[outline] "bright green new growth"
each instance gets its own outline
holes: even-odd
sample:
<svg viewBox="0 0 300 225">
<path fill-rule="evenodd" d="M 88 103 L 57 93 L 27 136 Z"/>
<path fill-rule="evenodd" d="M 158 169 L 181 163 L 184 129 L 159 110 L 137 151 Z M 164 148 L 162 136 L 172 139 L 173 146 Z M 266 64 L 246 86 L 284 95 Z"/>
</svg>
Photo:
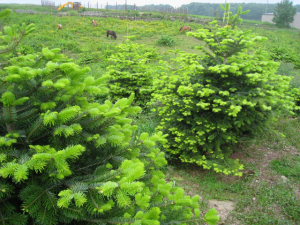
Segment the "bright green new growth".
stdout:
<svg viewBox="0 0 300 225">
<path fill-rule="evenodd" d="M 188 54 L 181 54 L 175 60 L 175 65 L 170 65 L 165 62 L 161 62 L 165 70 L 154 83 L 158 90 L 153 95 L 157 106 L 157 111 L 161 121 L 158 129 L 169 134 L 168 143 L 164 145 L 171 154 L 178 157 L 184 162 L 195 163 L 207 169 L 213 168 L 218 173 L 241 175 L 238 171 L 244 167 L 237 160 L 233 161 L 229 157 L 232 152 L 233 147 L 242 137 L 257 133 L 267 126 L 269 121 L 281 110 L 290 110 L 293 105 L 290 97 L 286 96 L 285 92 L 289 86 L 290 77 L 275 75 L 279 63 L 269 60 L 267 55 L 261 51 L 256 51 L 252 53 L 255 42 L 266 40 L 261 37 L 251 37 L 248 32 L 233 30 L 228 27 L 222 28 L 216 26 L 212 33 L 204 29 L 188 34 L 206 42 L 211 51 L 206 50 L 202 47 L 198 47 L 204 55 Z"/>
<path fill-rule="evenodd" d="M 111 95 L 114 100 L 130 96 L 133 92 L 135 95 L 135 100 L 138 105 L 144 105 L 150 100 L 151 94 L 153 91 L 153 80 L 151 70 L 151 61 L 158 59 L 158 52 L 153 48 L 146 47 L 143 45 L 139 45 L 128 42 L 127 44 L 122 44 L 116 47 L 117 49 L 117 53 L 112 55 L 109 60 L 112 64 L 108 67 L 109 71 L 108 73 L 110 77 L 109 86 L 111 90 Z"/>
<path fill-rule="evenodd" d="M 294 108 L 293 108 L 295 112 L 299 113 L 300 109 L 300 89 L 298 88 L 292 88 L 289 90 L 289 94 L 293 99 L 295 103 Z"/>
<path fill-rule="evenodd" d="M 238 7 L 237 13 L 234 15 L 233 16 L 231 11 L 230 13 L 230 4 L 228 3 L 226 3 L 224 8 L 222 4 L 220 4 L 221 9 L 225 11 L 224 13 L 225 21 L 228 26 L 231 26 L 231 30 L 232 29 L 236 28 L 237 24 L 241 24 L 242 20 L 240 17 L 240 15 L 245 15 L 249 13 L 250 11 L 251 10 L 242 11 L 242 7 L 240 4 Z"/>
</svg>

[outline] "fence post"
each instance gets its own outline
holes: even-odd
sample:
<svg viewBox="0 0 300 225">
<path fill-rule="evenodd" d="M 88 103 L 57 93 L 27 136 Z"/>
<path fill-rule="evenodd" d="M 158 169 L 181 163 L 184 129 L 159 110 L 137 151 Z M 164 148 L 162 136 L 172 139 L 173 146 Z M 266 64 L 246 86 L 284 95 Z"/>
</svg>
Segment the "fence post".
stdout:
<svg viewBox="0 0 300 225">
<path fill-rule="evenodd" d="M 97 10 L 98 8 L 98 0 L 97 2 Z"/>
<path fill-rule="evenodd" d="M 108 1 L 107 3 L 107 11 L 108 9 Z"/>
<path fill-rule="evenodd" d="M 116 3 L 116 12 L 117 10 L 117 1 Z"/>
</svg>

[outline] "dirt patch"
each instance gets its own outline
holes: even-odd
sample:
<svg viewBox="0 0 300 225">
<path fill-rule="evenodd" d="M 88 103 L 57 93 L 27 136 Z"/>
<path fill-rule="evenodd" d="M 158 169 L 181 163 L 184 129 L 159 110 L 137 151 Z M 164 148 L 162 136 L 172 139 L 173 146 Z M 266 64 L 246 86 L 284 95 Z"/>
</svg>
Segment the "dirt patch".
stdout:
<svg viewBox="0 0 300 225">
<path fill-rule="evenodd" d="M 231 211 L 233 211 L 235 207 L 235 203 L 231 201 L 224 201 L 212 200 L 208 200 L 209 208 L 215 208 L 218 212 L 220 217 L 220 221 L 221 223 L 226 220 L 229 215 Z"/>
<path fill-rule="evenodd" d="M 300 199 L 300 186 L 298 187 L 297 187 L 294 189 L 295 193 L 297 199 Z"/>
<path fill-rule="evenodd" d="M 242 177 L 232 176 L 227 176 L 223 174 L 215 174 L 196 165 L 185 165 L 184 167 L 179 163 L 174 163 L 169 169 L 166 176 L 166 180 L 182 187 L 188 195 L 193 196 L 196 194 L 201 196 L 200 198 L 202 202 L 201 205 L 207 208 L 214 208 L 218 211 L 220 218 L 218 225 L 244 225 L 243 218 L 242 216 L 240 219 L 238 215 L 251 214 L 253 210 L 260 210 L 255 207 L 268 207 L 268 214 L 286 221 L 286 219 L 280 206 L 274 203 L 269 207 L 270 200 L 265 206 L 261 206 L 257 205 L 260 199 L 256 199 L 255 192 L 251 194 L 253 202 L 249 201 L 248 206 L 252 205 L 247 210 L 247 205 L 243 205 L 244 209 L 235 209 L 235 203 L 238 203 L 239 195 L 249 195 L 248 191 L 257 190 L 262 186 L 260 185 L 267 183 L 275 188 L 280 183 L 285 183 L 282 175 L 277 173 L 270 168 L 270 162 L 276 159 L 280 159 L 287 156 L 299 155 L 299 151 L 294 147 L 285 146 L 284 150 L 277 150 L 274 148 L 262 146 L 254 145 L 244 147 L 240 145 L 238 150 L 233 153 L 231 157 L 233 159 L 239 159 L 240 163 L 244 165 L 243 175 Z M 293 188 L 297 198 L 300 198 L 300 190 L 298 182 Z M 240 185 L 243 190 L 248 193 L 241 192 L 241 194 L 234 184 Z M 218 190 L 223 190 L 223 194 L 215 194 Z M 219 181 L 224 182 L 225 188 L 221 187 Z M 182 168 L 180 170 L 174 169 L 180 167 Z M 207 200 L 211 198 L 216 199 L 217 200 Z"/>
<path fill-rule="evenodd" d="M 281 176 L 272 171 L 269 167 L 271 161 L 289 155 L 294 155 L 299 154 L 298 150 L 294 147 L 291 146 L 286 148 L 283 152 L 281 149 L 281 151 L 266 147 L 262 146 L 251 145 L 250 147 L 239 146 L 239 150 L 233 153 L 231 156 L 232 159 L 239 159 L 242 164 L 249 165 L 255 165 L 255 168 L 252 170 L 248 168 L 242 171 L 244 176 L 240 177 L 228 176 L 220 175 L 220 180 L 227 182 L 232 182 L 240 180 L 238 179 L 243 179 L 254 176 L 256 177 L 255 182 L 264 180 L 263 181 L 271 183 L 277 183 Z"/>
</svg>

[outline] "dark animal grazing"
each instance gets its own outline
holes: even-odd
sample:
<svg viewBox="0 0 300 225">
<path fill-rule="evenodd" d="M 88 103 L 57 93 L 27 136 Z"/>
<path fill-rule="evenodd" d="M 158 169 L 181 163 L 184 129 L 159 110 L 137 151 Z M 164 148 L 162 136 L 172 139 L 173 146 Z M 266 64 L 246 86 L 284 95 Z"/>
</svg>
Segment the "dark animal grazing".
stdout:
<svg viewBox="0 0 300 225">
<path fill-rule="evenodd" d="M 204 28 L 202 29 L 207 29 L 210 33 L 211 31 L 211 29 L 209 28 Z"/>
<path fill-rule="evenodd" d="M 116 33 L 114 31 L 108 30 L 107 31 L 107 36 L 108 38 L 110 34 L 112 39 L 113 36 L 115 40 L 117 37 Z"/>
<path fill-rule="evenodd" d="M 95 28 L 97 26 L 97 22 L 93 20 L 92 21 L 92 22 Z"/>
<path fill-rule="evenodd" d="M 190 26 L 182 26 L 179 31 L 191 31 L 191 30 Z"/>
<path fill-rule="evenodd" d="M 58 29 L 62 29 L 62 25 L 60 24 L 58 24 Z"/>
</svg>

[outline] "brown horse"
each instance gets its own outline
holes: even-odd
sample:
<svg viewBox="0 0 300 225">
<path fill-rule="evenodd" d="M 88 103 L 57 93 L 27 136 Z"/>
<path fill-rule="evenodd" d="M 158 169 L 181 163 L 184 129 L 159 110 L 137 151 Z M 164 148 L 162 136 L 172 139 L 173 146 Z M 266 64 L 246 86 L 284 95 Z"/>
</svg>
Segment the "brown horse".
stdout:
<svg viewBox="0 0 300 225">
<path fill-rule="evenodd" d="M 202 29 L 207 29 L 210 33 L 211 31 L 211 29 L 209 28 L 204 28 Z"/>
<path fill-rule="evenodd" d="M 115 40 L 117 37 L 116 33 L 114 31 L 108 30 L 107 31 L 107 36 L 108 38 L 110 34 L 112 39 L 113 36 Z"/>
<path fill-rule="evenodd" d="M 58 24 L 58 29 L 61 29 L 62 31 L 62 25 L 60 24 Z"/>
<path fill-rule="evenodd" d="M 191 30 L 190 26 L 182 26 L 179 31 L 191 31 Z"/>
<path fill-rule="evenodd" d="M 95 28 L 97 26 L 97 22 L 93 20 L 92 21 L 92 22 Z"/>
</svg>

